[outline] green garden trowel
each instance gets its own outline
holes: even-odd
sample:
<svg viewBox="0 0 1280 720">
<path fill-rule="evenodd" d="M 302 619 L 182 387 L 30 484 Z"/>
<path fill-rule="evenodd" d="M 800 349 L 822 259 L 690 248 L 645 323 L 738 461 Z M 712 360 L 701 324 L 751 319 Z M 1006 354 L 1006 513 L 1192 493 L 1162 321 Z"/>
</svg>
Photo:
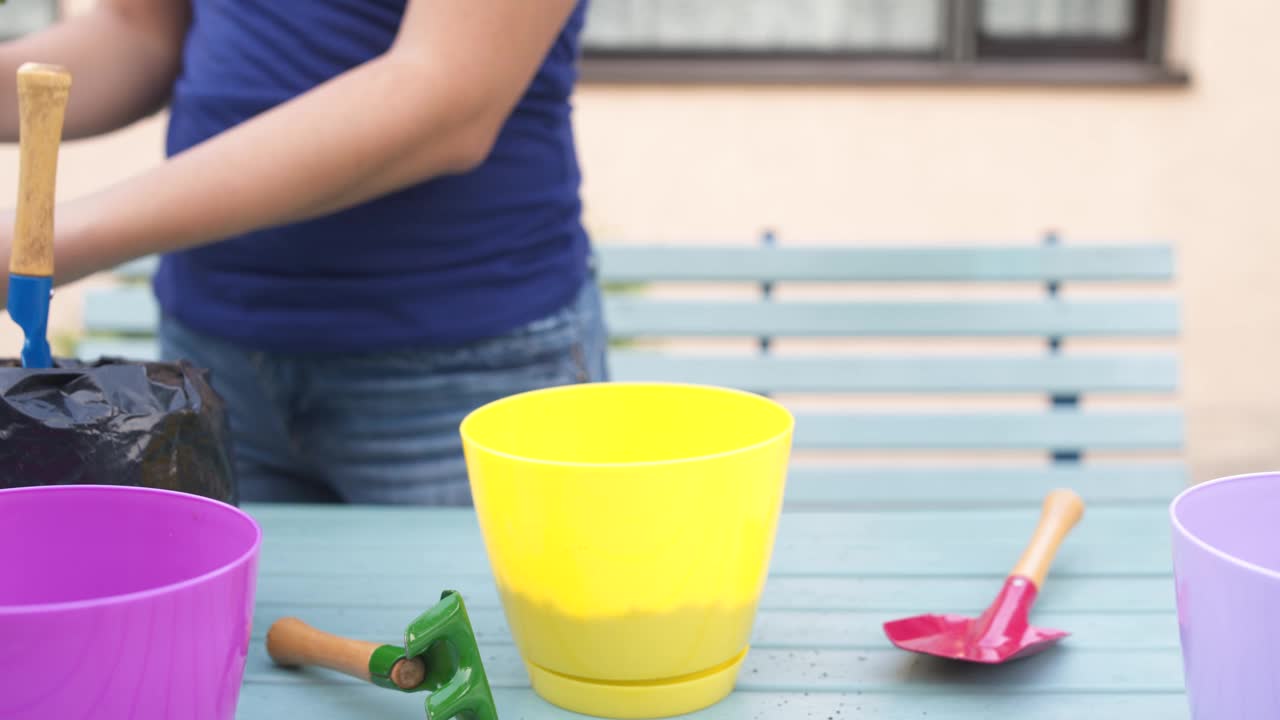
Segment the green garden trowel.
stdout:
<svg viewBox="0 0 1280 720">
<path fill-rule="evenodd" d="M 383 687 L 404 692 L 429 691 L 425 704 L 428 720 L 498 720 L 490 688 L 470 621 L 461 597 L 456 591 L 445 591 L 438 603 L 409 624 L 404 636 L 404 646 L 385 645 L 335 636 L 312 627 L 296 618 L 288 617 L 276 621 L 268 631 L 266 641 L 268 654 L 280 666 L 319 666 L 338 671 Z"/>
</svg>

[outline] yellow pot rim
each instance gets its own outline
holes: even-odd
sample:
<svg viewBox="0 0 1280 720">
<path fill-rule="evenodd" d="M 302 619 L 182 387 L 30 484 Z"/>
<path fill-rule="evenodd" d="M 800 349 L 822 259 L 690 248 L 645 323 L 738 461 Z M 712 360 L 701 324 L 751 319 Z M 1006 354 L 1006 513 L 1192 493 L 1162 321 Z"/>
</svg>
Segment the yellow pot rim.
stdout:
<svg viewBox="0 0 1280 720">
<path fill-rule="evenodd" d="M 696 463 L 744 454 L 782 441 L 794 431 L 795 415 L 779 402 L 758 394 L 736 389 L 712 385 L 691 383 L 626 381 L 586 383 L 556 386 L 517 393 L 486 404 L 468 413 L 460 424 L 460 433 L 464 441 L 476 449 L 493 456 L 529 464 L 557 467 L 597 468 L 620 468 L 657 467 Z M 625 462 L 594 462 L 564 461 L 535 458 L 499 451 L 476 440 L 469 431 L 476 417 L 507 404 L 518 402 L 529 396 L 587 391 L 592 385 L 606 385 L 614 387 L 649 388 L 683 388 L 748 398 L 781 411 L 786 421 L 783 429 L 761 441 L 722 452 L 660 460 Z"/>
</svg>

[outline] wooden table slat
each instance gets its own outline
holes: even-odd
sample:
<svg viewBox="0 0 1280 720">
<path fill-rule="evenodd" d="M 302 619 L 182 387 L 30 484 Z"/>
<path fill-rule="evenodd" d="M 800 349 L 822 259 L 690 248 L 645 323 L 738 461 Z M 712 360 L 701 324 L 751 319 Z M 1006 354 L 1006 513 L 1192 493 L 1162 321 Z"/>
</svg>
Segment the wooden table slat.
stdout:
<svg viewBox="0 0 1280 720">
<path fill-rule="evenodd" d="M 1129 720 L 1179 720 L 1187 717 L 1186 702 L 1180 693 L 1051 693 L 1023 694 L 1001 693 L 961 694 L 927 693 L 917 694 L 736 692 L 721 703 L 697 715 L 700 720 L 736 720 L 782 718 L 909 720 L 991 720 L 997 718 L 1024 718 L 1028 720 Z M 370 718 L 381 720 L 423 720 L 422 698 L 376 688 L 342 684 L 305 686 L 250 683 L 242 690 L 240 720 L 303 718 L 310 720 L 348 720 Z M 502 720 L 574 720 L 585 717 L 548 705 L 528 689 L 499 689 L 493 694 Z"/>
<path fill-rule="evenodd" d="M 812 649 L 753 649 L 744 664 L 737 684 L 741 690 L 764 692 L 893 692 L 910 693 L 993 690 L 1004 692 L 1114 692 L 1129 689 L 1145 692 L 1176 692 L 1181 689 L 1180 656 L 1177 650 L 1091 650 L 1062 647 L 1042 655 L 1033 663 L 1017 662 L 994 667 L 973 667 L 931 658 L 918 658 L 891 647 L 868 650 Z M 359 684 L 357 680 L 325 670 L 284 671 L 274 666 L 260 647 L 250 655 L 245 681 L 310 686 L 321 684 Z M 481 648 L 486 671 L 492 687 L 520 689 L 529 686 L 526 670 L 514 645 L 490 646 Z M 1121 654 L 1127 662 L 1108 662 Z"/>
<path fill-rule="evenodd" d="M 765 609 L 758 616 L 752 642 L 753 648 L 786 649 L 884 649 L 886 640 L 881 628 L 884 622 L 904 616 L 902 611 L 798 611 Z M 1070 647 L 1082 649 L 1169 650 L 1177 649 L 1176 620 L 1164 612 L 1118 614 L 1046 611 L 1036 613 L 1035 624 L 1071 631 Z M 408 621 L 420 614 L 422 607 L 405 605 L 368 608 L 304 607 L 308 622 L 329 632 L 372 640 L 390 642 L 401 636 Z M 499 607 L 468 608 L 478 642 L 486 648 L 512 644 L 505 616 Z M 261 641 L 271 623 L 281 616 L 299 611 L 299 607 L 285 604 L 261 603 L 258 609 L 253 636 L 256 641 Z"/>
<path fill-rule="evenodd" d="M 900 652 L 885 641 L 880 625 L 889 619 L 930 611 L 976 614 L 986 606 L 1034 525 L 1038 507 L 933 507 L 784 513 L 749 657 L 736 690 L 726 701 L 693 716 L 701 720 L 777 717 L 957 718 L 1026 717 L 1049 719 L 1187 718 L 1170 567 L 1166 501 L 1160 501 L 1091 508 L 1064 547 L 1036 607 L 1033 622 L 1073 632 L 1063 644 L 1042 655 L 993 669 L 954 664 Z M 319 720 L 358 717 L 421 718 L 423 699 L 368 687 L 327 671 L 288 671 L 272 666 L 262 646 L 265 630 L 277 617 L 296 614 L 329 631 L 392 642 L 412 618 L 446 587 L 460 590 L 468 602 L 502 719 L 536 720 L 576 716 L 547 704 L 531 692 L 490 576 L 474 513 L 468 510 L 438 509 L 258 506 L 248 508 L 263 524 L 265 536 L 250 660 L 237 718 L 256 720 L 292 715 Z"/>
</svg>

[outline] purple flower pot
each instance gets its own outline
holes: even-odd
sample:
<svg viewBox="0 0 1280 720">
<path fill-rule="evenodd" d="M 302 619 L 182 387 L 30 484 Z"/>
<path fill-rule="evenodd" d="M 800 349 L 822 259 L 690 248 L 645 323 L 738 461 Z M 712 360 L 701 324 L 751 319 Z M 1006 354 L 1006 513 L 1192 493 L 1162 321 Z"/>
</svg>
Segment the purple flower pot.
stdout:
<svg viewBox="0 0 1280 720">
<path fill-rule="evenodd" d="M 1171 504 L 1175 580 L 1186 686 L 1193 720 L 1257 720 L 1280 717 L 1280 472 L 1229 477 L 1197 485 L 1181 493 Z"/>
<path fill-rule="evenodd" d="M 196 495 L 148 488 L 82 485 L 31 487 L 0 491 L 0 717 L 9 720 L 92 718 L 99 720 L 231 720 L 234 716 L 249 646 L 261 530 L 253 520 L 235 507 Z"/>
</svg>

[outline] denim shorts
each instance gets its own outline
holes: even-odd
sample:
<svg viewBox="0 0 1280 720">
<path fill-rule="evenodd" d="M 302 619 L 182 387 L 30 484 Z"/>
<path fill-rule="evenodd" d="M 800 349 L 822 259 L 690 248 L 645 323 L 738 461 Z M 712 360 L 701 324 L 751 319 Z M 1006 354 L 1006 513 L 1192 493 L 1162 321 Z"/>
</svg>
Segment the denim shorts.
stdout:
<svg viewBox="0 0 1280 720">
<path fill-rule="evenodd" d="M 240 494 L 243 502 L 341 502 L 379 504 L 468 505 L 471 500 L 459 430 L 462 417 L 483 404 L 519 392 L 559 385 L 607 380 L 607 342 L 598 284 L 590 278 L 572 305 L 505 335 L 456 347 L 345 354 L 283 354 L 249 349 L 192 330 L 171 317 L 161 317 L 159 332 L 162 355 L 170 361 L 182 358 L 211 371 L 212 385 L 228 404 Z"/>
</svg>

